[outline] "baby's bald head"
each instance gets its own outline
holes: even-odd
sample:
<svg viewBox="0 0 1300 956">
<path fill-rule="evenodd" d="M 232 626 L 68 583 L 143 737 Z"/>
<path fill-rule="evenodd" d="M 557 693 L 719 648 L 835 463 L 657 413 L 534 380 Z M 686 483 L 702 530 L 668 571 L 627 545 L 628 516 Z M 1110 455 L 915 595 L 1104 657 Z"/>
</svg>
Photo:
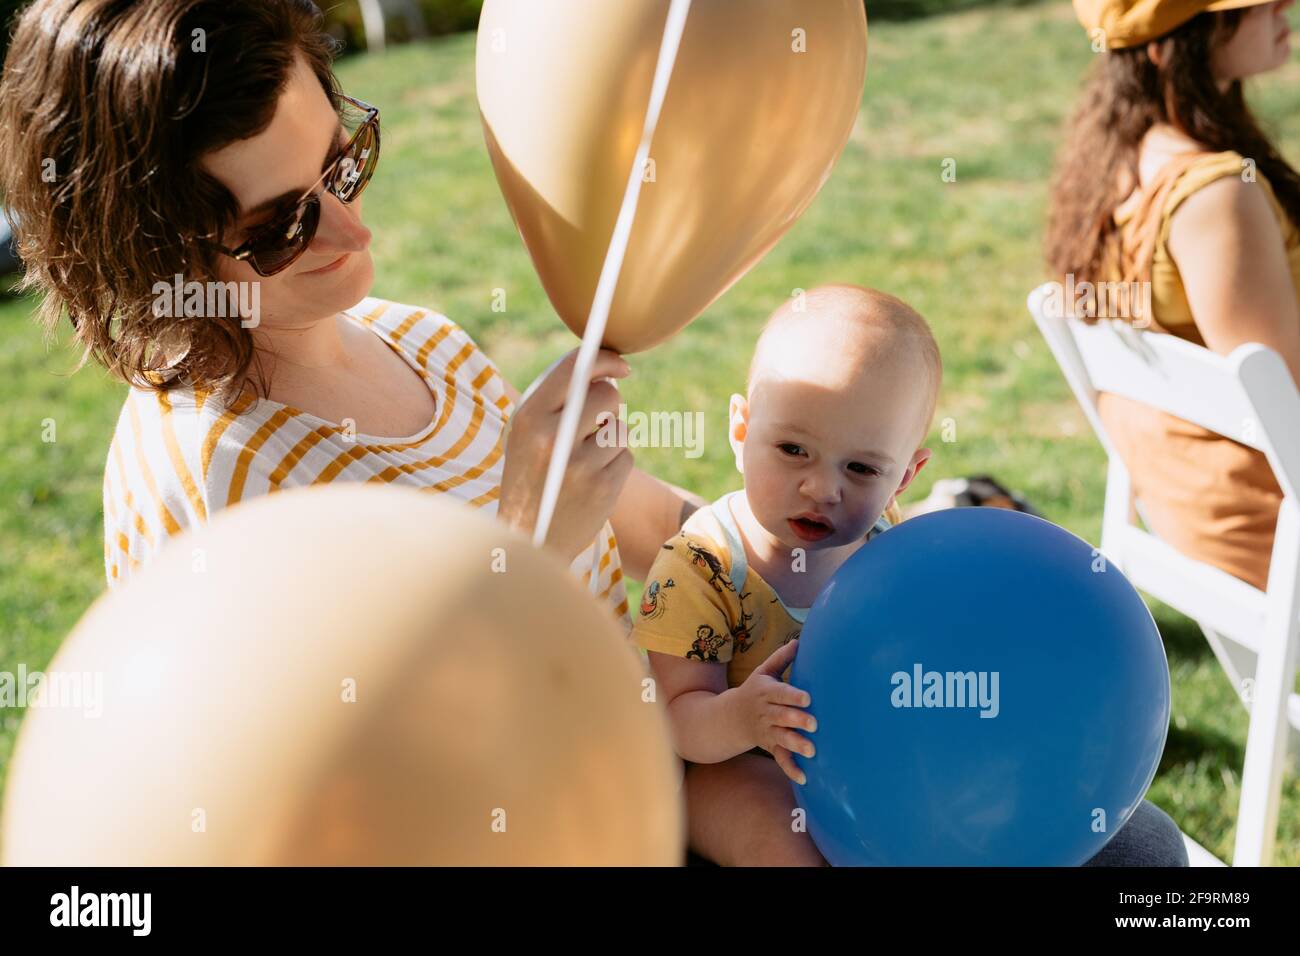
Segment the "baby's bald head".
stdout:
<svg viewBox="0 0 1300 956">
<path fill-rule="evenodd" d="M 906 303 L 887 293 L 852 285 L 829 285 L 818 287 L 783 303 L 770 317 L 761 334 L 749 370 L 747 390 L 750 400 L 766 379 L 783 382 L 799 380 L 814 382 L 825 388 L 848 391 L 864 376 L 887 374 L 901 382 L 916 397 L 918 444 L 925 438 L 933 418 L 942 377 L 942 365 L 938 346 L 926 321 Z"/>
</svg>

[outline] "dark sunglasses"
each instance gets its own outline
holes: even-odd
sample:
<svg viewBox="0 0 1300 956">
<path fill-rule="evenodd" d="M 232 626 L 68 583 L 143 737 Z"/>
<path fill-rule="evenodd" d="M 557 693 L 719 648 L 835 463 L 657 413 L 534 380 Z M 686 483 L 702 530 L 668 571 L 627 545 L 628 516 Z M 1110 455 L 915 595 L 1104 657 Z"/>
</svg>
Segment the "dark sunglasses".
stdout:
<svg viewBox="0 0 1300 956">
<path fill-rule="evenodd" d="M 289 212 L 261 226 L 234 250 L 211 243 L 213 248 L 237 260 L 246 261 L 260 276 L 269 277 L 283 271 L 300 258 L 314 238 L 320 219 L 321 193 L 326 190 L 344 203 L 350 203 L 359 196 L 372 177 L 378 159 L 380 143 L 379 109 L 354 98 L 342 95 L 344 102 L 359 111 L 365 116 L 340 115 L 346 130 L 350 118 L 355 124 L 359 121 L 342 151 Z"/>
</svg>

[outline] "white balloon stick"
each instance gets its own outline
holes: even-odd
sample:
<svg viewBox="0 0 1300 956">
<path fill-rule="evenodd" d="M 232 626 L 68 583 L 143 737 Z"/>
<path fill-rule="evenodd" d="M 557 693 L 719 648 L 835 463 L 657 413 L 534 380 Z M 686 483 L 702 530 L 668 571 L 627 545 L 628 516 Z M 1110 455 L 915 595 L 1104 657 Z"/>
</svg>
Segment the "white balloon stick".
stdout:
<svg viewBox="0 0 1300 956">
<path fill-rule="evenodd" d="M 603 337 L 633 225 L 646 163 L 680 45 L 692 0 L 672 0 L 667 17 L 640 143 L 630 172 L 624 197 L 603 265 L 569 386 L 543 490 L 543 495 L 534 532 L 534 545 L 540 547 L 545 543 L 574 443 L 592 368 Z M 601 548 L 596 546 L 590 582 L 593 594 L 597 588 L 597 563 Z"/>
</svg>

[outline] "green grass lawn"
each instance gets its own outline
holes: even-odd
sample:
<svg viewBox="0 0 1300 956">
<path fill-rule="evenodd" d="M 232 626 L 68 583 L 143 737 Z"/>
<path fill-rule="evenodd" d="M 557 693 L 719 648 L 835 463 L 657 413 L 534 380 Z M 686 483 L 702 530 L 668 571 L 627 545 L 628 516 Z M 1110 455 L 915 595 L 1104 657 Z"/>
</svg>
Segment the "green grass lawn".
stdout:
<svg viewBox="0 0 1300 956">
<path fill-rule="evenodd" d="M 768 312 L 794 289 L 841 280 L 875 286 L 903 297 L 930 319 L 944 352 L 946 377 L 932 441 L 937 453 L 903 500 L 923 498 L 936 478 L 988 472 L 1025 493 L 1044 514 L 1091 541 L 1099 539 L 1104 457 L 1024 307 L 1026 293 L 1044 278 L 1039 248 L 1047 180 L 1057 135 L 1092 54 L 1066 2 L 1011 8 L 990 7 L 913 22 L 873 22 L 863 114 L 838 168 L 810 210 L 766 259 L 686 331 L 651 353 L 638 356 L 624 390 L 631 409 L 706 410 L 704 457 L 688 461 L 679 450 L 640 450 L 639 465 L 710 498 L 739 485 L 724 437 L 727 397 L 742 386 L 756 332 Z M 474 36 L 462 35 L 340 63 L 346 89 L 383 107 L 384 161 L 366 196 L 365 218 L 375 232 L 376 294 L 440 309 L 470 331 L 521 388 L 574 341 L 551 311 L 496 186 L 483 145 L 474 95 Z M 103 590 L 100 483 L 104 458 L 124 390 L 91 367 L 69 377 L 76 356 L 61 344 L 50 351 L 31 321 L 29 299 L 1 301 L 0 416 L 0 606 L 0 670 L 43 667 L 84 610 Z M 1166 751 L 1149 797 L 1220 858 L 1230 857 L 1247 715 L 1194 625 L 1165 608 L 1157 608 L 1172 668 L 1174 715 Z M 1300 158 L 1300 67 L 1294 62 L 1255 85 L 1252 99 L 1290 157 Z M 1289 777 L 1276 862 L 1300 864 L 1300 783 Z M 0 732 L 0 779 L 21 715 L 8 712 Z M 492 312 L 493 289 L 507 289 L 509 311 Z M 955 441 L 941 442 L 938 422 L 955 423 Z M 946 158 L 957 161 L 956 182 L 940 179 Z M 40 440 L 45 419 L 56 423 L 57 442 Z"/>
</svg>

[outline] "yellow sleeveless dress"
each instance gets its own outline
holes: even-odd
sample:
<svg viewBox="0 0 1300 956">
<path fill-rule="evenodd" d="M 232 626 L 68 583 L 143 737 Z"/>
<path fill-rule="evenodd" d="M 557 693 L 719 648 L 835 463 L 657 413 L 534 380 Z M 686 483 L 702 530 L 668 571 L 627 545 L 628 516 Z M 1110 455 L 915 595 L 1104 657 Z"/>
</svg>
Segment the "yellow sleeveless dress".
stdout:
<svg viewBox="0 0 1300 956">
<path fill-rule="evenodd" d="M 1143 507 L 1150 530 L 1187 555 L 1211 564 L 1261 589 L 1265 588 L 1282 492 L 1263 453 L 1153 408 L 1106 392 L 1099 396 L 1099 414 L 1132 477 L 1135 495 Z M 1106 271 L 1126 281 L 1151 280 L 1151 330 L 1171 334 L 1203 346 L 1180 275 L 1167 249 L 1171 218 L 1183 201 L 1208 184 L 1227 176 L 1240 176 L 1246 167 L 1239 152 L 1189 153 L 1170 160 L 1147 186 L 1139 202 L 1114 217 L 1122 235 L 1121 263 Z M 1282 230 L 1293 281 L 1300 290 L 1300 230 L 1291 222 L 1265 179 L 1256 180 L 1274 209 Z"/>
</svg>

